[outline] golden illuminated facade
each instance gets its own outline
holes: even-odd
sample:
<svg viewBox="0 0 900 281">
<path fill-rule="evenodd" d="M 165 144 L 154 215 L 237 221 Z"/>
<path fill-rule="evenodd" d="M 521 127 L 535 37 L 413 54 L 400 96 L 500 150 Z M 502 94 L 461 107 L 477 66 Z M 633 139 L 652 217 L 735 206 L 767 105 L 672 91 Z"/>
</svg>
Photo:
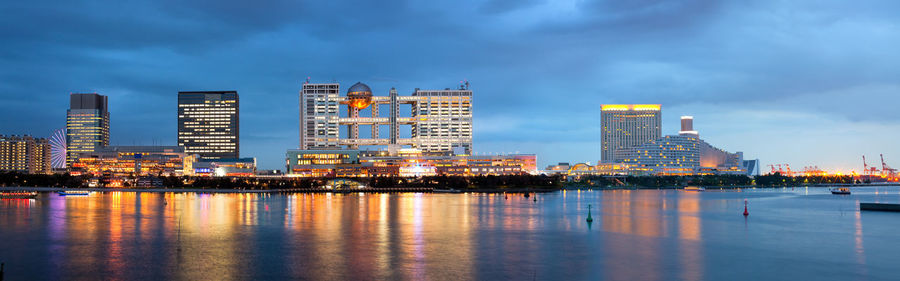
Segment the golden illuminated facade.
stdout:
<svg viewBox="0 0 900 281">
<path fill-rule="evenodd" d="M 239 100 L 237 91 L 200 91 L 198 92 L 178 92 L 178 145 L 184 147 L 185 153 L 190 154 L 196 154 L 203 158 L 215 159 L 222 158 L 239 158 Z"/>
<path fill-rule="evenodd" d="M 616 163 L 624 161 L 624 156 L 616 153 L 618 151 L 637 146 L 658 138 L 661 136 L 661 106 L 658 104 L 606 104 L 601 106 L 601 163 Z"/>
<path fill-rule="evenodd" d="M 109 145 L 109 136 L 110 116 L 108 110 L 108 101 L 106 96 L 101 95 L 94 93 L 75 93 L 70 95 L 70 107 L 67 112 L 67 131 L 66 129 L 67 156 L 66 163 L 69 165 L 76 161 L 81 153 L 87 153 L 92 152 L 99 148 Z"/>
<path fill-rule="evenodd" d="M 83 153 L 79 158 L 78 162 L 73 163 L 70 168 L 73 174 L 89 174 L 97 176 L 109 176 L 115 178 L 121 178 L 131 176 L 143 176 L 147 175 L 154 176 L 181 176 L 185 174 L 185 169 L 190 169 L 196 160 L 194 156 L 186 155 L 183 148 L 178 146 L 108 146 L 89 153 Z"/>
<path fill-rule="evenodd" d="M 442 155 L 424 154 L 419 149 L 404 149 L 403 151 L 393 154 L 383 151 L 335 150 L 288 150 L 287 155 L 287 173 L 293 176 L 306 177 L 323 177 L 327 176 L 346 177 L 362 177 L 385 176 L 412 177 L 442 175 L 458 176 L 501 175 L 536 174 L 536 155 L 526 154 L 483 156 L 453 155 L 448 152 Z"/>
<path fill-rule="evenodd" d="M 468 84 L 461 85 L 458 89 L 432 90 L 417 89 L 409 96 L 399 96 L 396 89 L 391 89 L 388 96 L 373 96 L 370 88 L 366 84 L 356 83 L 348 89 L 346 96 L 340 96 L 340 85 L 336 83 L 324 83 L 320 84 L 305 82 L 300 93 L 300 150 L 336 149 L 357 149 L 361 146 L 381 145 L 416 148 L 428 153 L 454 152 L 458 154 L 472 154 L 472 114 L 471 109 L 472 91 L 468 89 Z M 400 126 L 411 126 L 411 138 L 400 138 Z M 411 109 L 409 116 L 401 116 L 400 109 L 401 105 L 409 105 Z M 371 132 L 368 137 L 360 135 L 360 129 L 363 125 L 371 127 Z M 383 138 L 380 131 L 381 127 L 388 127 L 389 136 Z M 340 117 L 340 105 L 346 107 L 347 113 L 346 117 Z M 341 137 L 340 126 L 347 126 L 346 137 Z M 387 117 L 380 114 L 380 107 L 387 107 Z"/>
<path fill-rule="evenodd" d="M 0 135 L 0 171 L 13 171 L 30 174 L 51 174 L 51 154 L 50 145 L 47 139 L 39 138 L 34 138 L 30 136 L 6 136 Z"/>
</svg>

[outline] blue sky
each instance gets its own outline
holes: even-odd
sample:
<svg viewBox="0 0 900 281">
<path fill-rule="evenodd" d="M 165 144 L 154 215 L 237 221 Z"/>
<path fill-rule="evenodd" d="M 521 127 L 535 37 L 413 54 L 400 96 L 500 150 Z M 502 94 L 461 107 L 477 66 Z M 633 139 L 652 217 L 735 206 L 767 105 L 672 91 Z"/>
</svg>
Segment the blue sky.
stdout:
<svg viewBox="0 0 900 281">
<path fill-rule="evenodd" d="M 257 156 L 261 168 L 282 169 L 284 151 L 298 146 L 298 90 L 307 76 L 318 82 L 341 81 L 343 89 L 359 80 L 370 85 L 377 95 L 386 95 L 391 86 L 408 95 L 415 88 L 446 88 L 467 78 L 474 93 L 474 147 L 479 153 L 536 152 L 541 166 L 557 162 L 596 162 L 599 157 L 599 105 L 605 103 L 662 103 L 664 135 L 677 133 L 679 115 L 695 115 L 695 128 L 713 145 L 770 163 L 788 163 L 795 168 L 810 165 L 847 171 L 861 169 L 860 154 L 876 160 L 878 152 L 900 167 L 898 94 L 900 66 L 900 1 L 549 1 L 527 0 L 475 1 L 171 1 L 35 1 L 0 2 L 0 120 L 0 134 L 27 134 L 45 136 L 64 125 L 69 92 L 97 92 L 109 96 L 113 144 L 176 144 L 176 97 L 178 90 L 237 90 L 241 97 L 241 156 Z"/>
</svg>

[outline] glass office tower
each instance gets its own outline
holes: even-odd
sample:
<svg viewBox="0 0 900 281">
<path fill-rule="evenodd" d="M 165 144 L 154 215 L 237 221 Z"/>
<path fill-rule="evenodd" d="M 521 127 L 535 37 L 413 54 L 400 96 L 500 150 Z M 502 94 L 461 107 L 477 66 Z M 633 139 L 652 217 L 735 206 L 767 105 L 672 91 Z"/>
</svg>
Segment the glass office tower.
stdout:
<svg viewBox="0 0 900 281">
<path fill-rule="evenodd" d="M 208 159 L 239 158 L 239 100 L 237 91 L 198 91 L 186 92 L 178 93 L 178 145 L 184 147 L 186 154 L 198 154 L 201 158 Z"/>
<path fill-rule="evenodd" d="M 94 93 L 74 93 L 70 95 L 70 108 L 67 112 L 67 131 L 66 135 L 67 151 L 66 164 L 69 166 L 76 161 L 81 153 L 90 152 L 94 152 L 98 148 L 109 145 L 109 132 L 110 120 L 107 97 Z"/>
</svg>

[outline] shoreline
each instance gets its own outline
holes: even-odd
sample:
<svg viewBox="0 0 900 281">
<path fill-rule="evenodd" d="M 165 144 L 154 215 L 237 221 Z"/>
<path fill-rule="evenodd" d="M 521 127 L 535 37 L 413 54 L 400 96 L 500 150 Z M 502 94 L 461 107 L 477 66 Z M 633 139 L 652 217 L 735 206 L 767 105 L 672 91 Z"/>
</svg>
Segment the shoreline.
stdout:
<svg viewBox="0 0 900 281">
<path fill-rule="evenodd" d="M 53 187 L 0 187 L 0 191 L 57 192 L 67 190 L 81 190 L 97 192 L 131 192 L 140 193 L 144 192 L 151 193 L 182 193 L 186 192 L 195 193 L 233 193 L 256 194 L 289 193 L 444 193 L 449 194 L 472 193 L 546 193 L 570 190 L 595 190 L 599 191 L 610 190 L 678 190 L 684 188 L 679 186 L 653 187 L 624 186 L 612 187 L 600 187 L 581 186 L 572 187 L 541 189 L 517 189 L 495 188 L 468 189 L 450 191 L 446 189 L 420 188 L 369 188 L 353 190 L 305 189 L 262 189 L 256 190 L 234 189 L 160 188 L 75 188 Z M 728 190 L 760 188 L 826 188 L 840 186 L 865 187 L 899 187 L 900 183 L 893 184 L 863 184 L 843 185 L 839 184 L 831 185 L 778 186 L 703 186 L 708 190 Z"/>
<path fill-rule="evenodd" d="M 186 192 L 195 193 L 254 193 L 261 194 L 265 193 L 269 194 L 276 193 L 405 193 L 444 193 L 448 194 L 471 193 L 545 193 L 562 190 L 557 188 L 553 189 L 475 189 L 459 190 L 459 192 L 450 192 L 446 189 L 418 188 L 369 188 L 353 190 L 305 189 L 265 189 L 255 190 L 233 189 L 217 189 L 175 188 L 171 189 L 167 188 L 75 188 L 53 187 L 0 187 L 0 191 L 54 192 L 72 190 L 99 192 L 131 192 L 140 193 L 144 192 L 151 193 L 182 193 Z"/>
</svg>

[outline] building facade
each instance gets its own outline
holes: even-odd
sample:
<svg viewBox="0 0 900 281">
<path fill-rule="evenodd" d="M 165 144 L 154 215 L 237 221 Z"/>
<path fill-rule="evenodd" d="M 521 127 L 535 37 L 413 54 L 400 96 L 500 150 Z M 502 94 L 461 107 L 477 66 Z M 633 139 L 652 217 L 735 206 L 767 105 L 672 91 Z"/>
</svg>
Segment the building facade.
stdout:
<svg viewBox="0 0 900 281">
<path fill-rule="evenodd" d="M 651 169 L 653 174 L 674 175 L 683 175 L 694 174 L 695 169 L 699 168 L 701 156 L 700 151 L 701 141 L 697 138 L 692 136 L 678 135 L 672 135 L 659 138 L 638 146 L 632 147 L 619 151 L 623 158 L 622 163 L 633 167 L 646 168 Z"/>
<path fill-rule="evenodd" d="M 416 89 L 412 96 L 421 98 L 412 107 L 412 118 L 417 121 L 412 124 L 412 136 L 416 141 L 418 148 L 425 152 L 434 152 L 451 151 L 460 154 L 471 154 L 472 148 L 472 117 L 471 106 L 472 92 L 468 90 L 424 90 Z"/>
<path fill-rule="evenodd" d="M 13 171 L 30 174 L 52 174 L 51 159 L 51 152 L 50 145 L 47 139 L 28 136 L 6 136 L 0 135 L 0 171 Z"/>
<path fill-rule="evenodd" d="M 192 169 L 193 164 L 196 160 L 195 156 L 188 155 L 184 152 L 184 148 L 179 146 L 107 146 L 91 152 L 82 153 L 77 162 L 73 163 L 70 168 L 73 175 L 86 174 L 97 176 L 108 176 L 114 178 L 122 178 L 132 176 L 181 176 Z"/>
<path fill-rule="evenodd" d="M 416 89 L 410 96 L 400 96 L 396 89 L 390 89 L 388 96 L 373 96 L 372 91 L 367 85 L 359 82 L 349 87 L 345 96 L 340 96 L 340 83 L 327 83 L 319 84 L 306 82 L 300 92 L 300 150 L 334 149 L 357 149 L 361 146 L 383 146 L 415 148 L 427 153 L 455 152 L 459 154 L 472 154 L 472 117 L 471 106 L 472 92 L 466 83 L 457 89 L 429 90 Z M 401 138 L 400 127 L 406 125 L 411 126 L 411 138 Z M 410 106 L 409 116 L 401 115 L 401 107 Z M 360 126 L 371 126 L 371 132 L 360 132 Z M 381 136 L 381 127 L 387 127 L 389 136 Z M 380 106 L 388 106 L 387 114 L 380 114 Z M 347 108 L 345 118 L 341 114 L 342 108 Z M 346 127 L 346 134 L 341 133 L 341 127 Z"/>
<path fill-rule="evenodd" d="M 658 139 L 661 135 L 661 106 L 657 104 L 609 104 L 601 106 L 601 163 L 618 163 L 624 161 L 624 155 L 616 152 L 644 144 L 652 140 Z"/>
<path fill-rule="evenodd" d="M 251 177 L 256 175 L 257 168 L 256 159 L 254 158 L 239 158 L 237 159 L 222 158 L 218 159 L 200 159 L 193 163 L 192 169 L 185 171 L 185 175 L 221 177 Z"/>
<path fill-rule="evenodd" d="M 110 116 L 108 110 L 108 101 L 106 96 L 101 95 L 94 93 L 75 93 L 70 95 L 70 107 L 67 112 L 66 142 L 67 144 L 66 155 L 67 153 L 66 162 L 69 165 L 76 161 L 81 153 L 87 153 L 92 152 L 99 148 L 109 145 L 110 137 L 109 139 Z"/>
<path fill-rule="evenodd" d="M 339 123 L 338 100 L 340 95 L 338 83 L 316 84 L 304 83 L 300 95 L 300 102 L 299 106 L 300 110 L 300 149 L 306 150 L 329 149 L 339 149 Z"/>
<path fill-rule="evenodd" d="M 693 129 L 693 117 L 683 116 L 681 120 L 681 129 L 678 135 L 664 136 L 641 145 L 618 151 L 623 158 L 622 163 L 626 165 L 634 172 L 638 172 L 659 175 L 685 175 L 708 174 L 746 174 L 742 152 L 731 153 L 713 146 L 699 138 L 699 133 Z"/>
<path fill-rule="evenodd" d="M 189 92 L 183 91 L 178 93 L 178 145 L 184 148 L 186 154 L 196 154 L 203 158 L 213 159 L 224 158 L 239 158 L 240 141 L 239 120 L 239 100 L 237 91 L 199 91 Z"/>
<path fill-rule="evenodd" d="M 431 153 L 427 154 L 420 150 L 407 148 L 392 154 L 387 151 L 355 150 L 289 150 L 286 155 L 287 174 L 297 177 L 377 177 L 382 176 L 413 177 L 443 175 L 454 176 L 504 175 L 536 174 L 536 156 L 532 154 L 498 155 L 485 156 L 457 155 L 447 152 L 440 155 Z"/>
</svg>

